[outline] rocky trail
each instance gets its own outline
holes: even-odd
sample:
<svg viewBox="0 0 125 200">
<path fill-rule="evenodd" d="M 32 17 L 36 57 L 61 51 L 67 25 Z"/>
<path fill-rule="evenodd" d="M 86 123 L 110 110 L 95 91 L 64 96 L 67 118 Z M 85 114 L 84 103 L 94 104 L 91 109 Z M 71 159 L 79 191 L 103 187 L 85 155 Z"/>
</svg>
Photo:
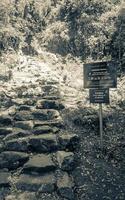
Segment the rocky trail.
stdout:
<svg viewBox="0 0 125 200">
<path fill-rule="evenodd" d="M 124 179 L 125 181 L 125 161 L 124 157 L 125 151 L 125 145 L 124 128 L 125 120 L 124 103 L 116 105 L 115 96 L 110 106 L 104 106 L 104 152 L 101 153 L 99 145 L 99 135 L 98 106 L 92 106 L 89 104 L 87 92 L 81 89 L 82 78 L 78 79 L 74 73 L 68 80 L 69 70 L 67 73 L 64 69 L 60 70 L 60 63 L 54 58 L 47 54 L 48 59 L 44 60 L 28 56 L 22 56 L 18 57 L 17 62 L 11 70 L 11 75 L 5 76 L 5 80 L 0 79 L 0 200 L 92 200 L 124 200 L 125 196 Z M 80 65 L 78 71 L 82 68 Z M 82 75 L 82 69 L 79 73 Z M 79 86 L 76 88 L 76 83 Z M 118 84 L 118 89 L 121 87 Z"/>
<path fill-rule="evenodd" d="M 77 166 L 77 161 L 73 152 L 77 145 L 79 140 L 77 134 L 73 134 L 65 129 L 65 126 L 60 113 L 65 107 L 61 101 L 62 98 L 59 90 L 60 84 L 59 77 L 54 73 L 43 63 L 38 63 L 31 58 L 26 60 L 27 65 L 22 62 L 19 66 L 12 71 L 13 75 L 13 78 L 4 84 L 1 83 L 1 94 L 3 94 L 3 101 L 1 101 L 0 130 L 0 189 L 0 200 L 7 200 L 50 199 L 54 200 L 61 199 L 75 199 L 73 188 L 74 186 L 74 182 L 70 172 Z"/>
</svg>

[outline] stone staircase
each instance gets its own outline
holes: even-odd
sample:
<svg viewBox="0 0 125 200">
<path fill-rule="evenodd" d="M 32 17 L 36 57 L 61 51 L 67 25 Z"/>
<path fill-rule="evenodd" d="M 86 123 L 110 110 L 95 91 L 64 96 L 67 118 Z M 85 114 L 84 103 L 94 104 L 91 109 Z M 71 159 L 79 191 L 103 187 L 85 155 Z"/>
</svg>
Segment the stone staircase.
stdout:
<svg viewBox="0 0 125 200">
<path fill-rule="evenodd" d="M 79 140 L 76 134 L 67 133 L 66 129 L 60 114 L 64 106 L 61 101 L 58 82 L 50 81 L 43 84 L 39 84 L 43 92 L 36 95 L 29 95 L 28 93 L 22 94 L 18 88 L 17 92 L 18 94 L 16 98 L 12 98 L 10 107 L 0 115 L 0 136 L 1 140 L 0 145 L 0 188 L 8 189 L 8 193 L 4 194 L 0 199 L 14 200 L 15 199 L 20 200 L 19 196 L 26 192 L 37 194 L 37 199 L 42 199 L 41 195 L 44 193 L 56 193 L 59 197 L 59 199 L 75 199 L 73 188 L 74 188 L 73 178 L 71 176 L 71 172 L 75 167 L 77 163 L 75 156 L 73 152 Z M 28 89 L 32 86 L 29 84 Z M 25 200 L 23 196 L 21 200 Z M 26 200 L 28 200 L 27 196 Z"/>
</svg>

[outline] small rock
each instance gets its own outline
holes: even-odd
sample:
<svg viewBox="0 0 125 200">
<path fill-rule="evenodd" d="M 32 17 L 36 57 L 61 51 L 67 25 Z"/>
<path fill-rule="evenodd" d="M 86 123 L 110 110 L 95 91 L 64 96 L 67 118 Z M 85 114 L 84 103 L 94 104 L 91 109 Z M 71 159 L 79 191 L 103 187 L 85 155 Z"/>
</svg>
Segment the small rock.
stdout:
<svg viewBox="0 0 125 200">
<path fill-rule="evenodd" d="M 79 143 L 79 139 L 78 135 L 74 134 L 64 134 L 60 136 L 59 137 L 60 148 L 63 149 L 67 148 L 71 150 L 73 150 L 77 147 Z"/>
<path fill-rule="evenodd" d="M 57 159 L 59 166 L 62 170 L 68 171 L 73 170 L 76 164 L 75 162 L 74 153 L 71 152 L 59 151 L 57 153 Z"/>
</svg>

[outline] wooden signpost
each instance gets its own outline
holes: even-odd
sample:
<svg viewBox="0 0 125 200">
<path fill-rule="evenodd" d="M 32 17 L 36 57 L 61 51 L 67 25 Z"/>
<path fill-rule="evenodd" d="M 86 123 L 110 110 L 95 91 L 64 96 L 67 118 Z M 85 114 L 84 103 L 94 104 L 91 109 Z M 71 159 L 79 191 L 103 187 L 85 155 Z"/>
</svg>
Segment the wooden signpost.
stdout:
<svg viewBox="0 0 125 200">
<path fill-rule="evenodd" d="M 109 89 L 90 89 L 89 91 L 90 103 L 96 103 L 103 104 L 101 103 L 109 104 Z"/>
<path fill-rule="evenodd" d="M 84 65 L 84 87 L 89 89 L 90 88 L 98 88 L 96 89 L 103 88 L 116 88 L 117 84 L 117 67 L 115 62 L 110 61 L 100 62 L 89 63 Z"/>
<path fill-rule="evenodd" d="M 99 105 L 99 112 L 100 130 L 100 145 L 102 151 L 103 149 L 103 118 L 102 105 L 103 103 L 108 104 L 109 104 L 109 88 L 116 88 L 117 86 L 117 67 L 115 62 L 111 61 L 106 61 L 102 62 L 97 62 L 84 64 L 84 88 L 90 89 L 89 90 L 90 103 L 98 103 Z"/>
</svg>

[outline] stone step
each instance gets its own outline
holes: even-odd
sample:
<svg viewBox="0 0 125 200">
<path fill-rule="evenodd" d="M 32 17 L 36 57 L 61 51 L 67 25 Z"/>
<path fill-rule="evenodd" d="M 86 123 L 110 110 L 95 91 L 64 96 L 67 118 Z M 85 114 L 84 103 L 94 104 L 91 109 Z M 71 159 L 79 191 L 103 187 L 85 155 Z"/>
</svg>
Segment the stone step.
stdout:
<svg viewBox="0 0 125 200">
<path fill-rule="evenodd" d="M 20 105 L 18 109 L 20 111 L 32 111 L 33 107 L 28 105 Z"/>
<path fill-rule="evenodd" d="M 53 109 L 60 110 L 64 109 L 64 105 L 57 100 L 39 100 L 38 102 L 37 100 L 36 108 L 41 109 Z"/>
<path fill-rule="evenodd" d="M 29 159 L 29 155 L 25 153 L 19 152 L 5 151 L 7 152 L 2 152 L 0 155 L 0 169 L 6 168 L 10 170 L 16 169 L 24 164 Z"/>
<path fill-rule="evenodd" d="M 51 86 L 45 85 L 47 86 L 43 86 L 42 89 L 43 92 L 42 97 L 45 96 L 55 96 L 60 97 L 60 94 L 59 89 L 50 85 Z"/>
<path fill-rule="evenodd" d="M 12 133 L 13 129 L 8 127 L 3 127 L 5 128 L 0 127 L 0 136 L 5 136 Z"/>
<path fill-rule="evenodd" d="M 32 116 L 32 112 L 28 111 L 17 111 L 14 117 L 14 120 L 19 121 L 29 121 L 34 119 L 33 114 Z"/>
<path fill-rule="evenodd" d="M 33 99 L 29 98 L 15 98 L 17 99 L 12 99 L 12 103 L 15 105 L 19 106 L 23 105 L 34 106 L 36 102 L 36 99 L 32 98 Z"/>
<path fill-rule="evenodd" d="M 11 175 L 9 172 L 4 172 L 0 171 L 0 187 L 10 187 L 10 183 L 9 179 Z"/>
<path fill-rule="evenodd" d="M 50 109 L 46 109 L 42 110 L 39 109 L 37 110 L 32 113 L 34 117 L 35 120 L 52 120 L 56 119 L 60 116 L 59 112 L 53 109 L 54 110 Z"/>
<path fill-rule="evenodd" d="M 58 146 L 57 139 L 56 135 L 49 133 L 51 134 L 44 134 L 36 136 L 32 135 L 28 137 L 15 139 L 7 141 L 5 141 L 5 150 L 9 151 L 13 151 L 30 152 L 28 151 L 37 152 L 52 152 L 58 149 Z"/>
<path fill-rule="evenodd" d="M 32 132 L 34 135 L 37 135 L 49 133 L 51 132 L 52 133 L 56 133 L 60 130 L 56 127 L 52 127 L 48 125 L 42 125 L 44 126 L 39 126 L 34 128 Z"/>
<path fill-rule="evenodd" d="M 38 109 L 34 110 L 32 112 L 28 111 L 20 111 L 15 114 L 14 120 L 18 121 L 22 121 L 37 120 L 51 120 L 55 119 L 59 117 L 59 112 L 56 110 L 48 109 L 40 110 L 42 109 Z"/>
<path fill-rule="evenodd" d="M 44 94 L 42 97 L 42 99 L 49 100 L 60 100 L 62 98 L 60 96 L 56 96 L 52 95 L 54 96 L 46 95 Z"/>
<path fill-rule="evenodd" d="M 58 148 L 58 144 L 56 135 L 50 133 L 48 134 L 44 134 L 36 136 L 34 136 L 30 137 L 29 142 L 30 147 L 33 152 L 39 152 L 43 153 L 56 151 Z"/>
<path fill-rule="evenodd" d="M 28 144 L 29 138 L 27 137 L 23 138 L 14 139 L 6 141 L 5 142 L 5 146 L 4 144 L 5 148 L 3 148 L 7 151 L 20 151 L 18 152 L 22 151 L 20 152 L 25 152 L 29 151 L 29 142 Z"/>
<path fill-rule="evenodd" d="M 34 122 L 31 120 L 27 121 L 14 121 L 14 127 L 20 128 L 26 130 L 32 130 L 34 127 Z"/>
<path fill-rule="evenodd" d="M 48 154 L 49 155 L 42 154 L 39 154 L 32 156 L 28 162 L 24 165 L 23 170 L 24 173 L 31 173 L 33 172 L 44 173 L 48 172 L 47 173 L 56 169 L 56 166 L 52 159 L 52 155 Z"/>
<path fill-rule="evenodd" d="M 30 136 L 31 134 L 31 132 L 30 132 L 26 130 L 26 131 L 22 129 L 18 129 L 18 127 L 16 131 L 14 128 L 13 133 L 9 134 L 5 137 L 4 138 L 3 140 L 6 141 L 20 138 Z"/>
<path fill-rule="evenodd" d="M 40 192 L 42 193 L 47 192 L 52 193 L 55 189 L 55 184 L 56 182 L 55 177 L 53 173 L 45 175 L 42 176 L 38 175 L 32 175 L 24 174 L 20 175 L 20 176 L 16 183 L 16 186 L 18 190 L 27 191 L 36 192 Z"/>
<path fill-rule="evenodd" d="M 12 118 L 10 116 L 6 115 L 0 115 L 0 127 L 7 126 L 11 126 L 13 123 Z"/>
<path fill-rule="evenodd" d="M 45 125 L 53 127 L 54 126 L 60 128 L 64 128 L 64 124 L 62 118 L 61 117 L 55 120 L 47 120 L 43 121 L 37 120 L 34 122 L 34 128 L 37 127 L 41 126 L 45 126 Z"/>
<path fill-rule="evenodd" d="M 42 85 L 42 87 L 41 87 L 44 92 L 58 91 L 58 86 L 57 85 L 45 84 L 47 85 Z"/>
<path fill-rule="evenodd" d="M 56 134 L 52 133 L 45 133 L 47 134 L 37 135 L 32 135 L 28 137 L 26 137 L 15 139 L 5 141 L 5 150 L 9 151 L 13 151 L 30 152 L 28 151 L 34 152 L 38 152 L 42 153 L 53 152 L 59 150 L 63 150 L 67 149 L 72 151 L 78 146 L 79 138 L 76 134 L 68 134 L 56 136 Z"/>
</svg>

